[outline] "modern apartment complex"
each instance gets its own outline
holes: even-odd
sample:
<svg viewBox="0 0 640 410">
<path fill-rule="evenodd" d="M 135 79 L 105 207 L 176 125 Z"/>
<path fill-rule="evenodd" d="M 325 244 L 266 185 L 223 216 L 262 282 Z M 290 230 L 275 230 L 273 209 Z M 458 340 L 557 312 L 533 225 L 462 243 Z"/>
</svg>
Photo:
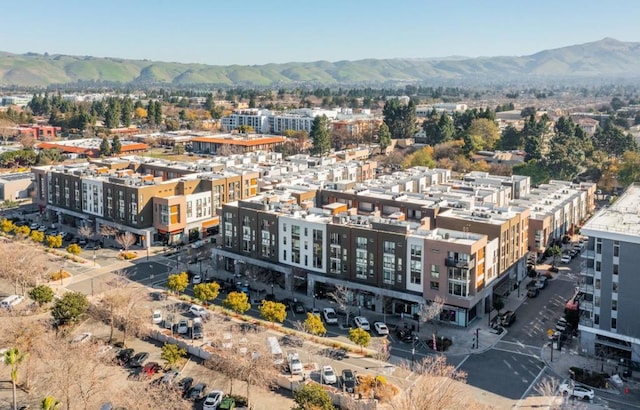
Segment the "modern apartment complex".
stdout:
<svg viewBox="0 0 640 410">
<path fill-rule="evenodd" d="M 586 249 L 582 255 L 584 259 L 581 270 L 582 279 L 579 298 L 580 320 L 579 324 L 581 349 L 583 353 L 599 357 L 605 360 L 615 360 L 624 365 L 628 365 L 640 363 L 640 317 L 637 313 L 640 309 L 640 282 L 637 269 L 640 264 L 640 185 L 634 184 L 612 205 L 605 207 L 586 223 L 580 232 L 589 237 Z"/>
</svg>

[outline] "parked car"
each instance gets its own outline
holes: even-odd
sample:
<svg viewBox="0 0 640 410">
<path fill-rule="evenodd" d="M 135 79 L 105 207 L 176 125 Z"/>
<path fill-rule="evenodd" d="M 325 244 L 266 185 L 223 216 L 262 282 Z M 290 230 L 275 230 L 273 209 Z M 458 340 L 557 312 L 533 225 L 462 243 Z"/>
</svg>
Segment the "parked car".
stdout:
<svg viewBox="0 0 640 410">
<path fill-rule="evenodd" d="M 370 330 L 370 325 L 368 320 L 363 316 L 357 316 L 353 319 L 356 327 L 368 331 Z"/>
<path fill-rule="evenodd" d="M 173 384 L 175 380 L 176 380 L 180 373 L 177 371 L 173 370 L 166 373 L 164 375 L 160 380 L 160 383 L 167 384 Z"/>
<path fill-rule="evenodd" d="M 298 354 L 294 352 L 290 352 L 287 357 L 288 359 L 288 364 L 290 373 L 294 375 L 297 374 L 301 374 L 303 371 L 303 366 Z"/>
<path fill-rule="evenodd" d="M 187 334 L 188 332 L 188 321 L 183 319 L 184 320 L 180 320 L 177 327 L 177 333 L 180 334 Z"/>
<path fill-rule="evenodd" d="M 578 256 L 580 252 L 578 251 L 580 250 L 573 249 L 569 251 L 569 255 L 572 259 Z"/>
<path fill-rule="evenodd" d="M 321 374 L 322 381 L 326 384 L 335 384 L 337 381 L 337 377 L 334 370 L 333 370 L 332 366 L 328 365 L 326 365 L 322 367 Z"/>
<path fill-rule="evenodd" d="M 535 284 L 535 288 L 536 287 L 539 289 L 543 289 L 546 287 L 547 283 L 547 279 L 545 276 L 541 276 L 536 280 Z"/>
<path fill-rule="evenodd" d="M 134 355 L 134 349 L 128 348 L 119 351 L 116 355 L 115 359 L 119 364 L 124 365 L 128 364 L 128 363 Z"/>
<path fill-rule="evenodd" d="M 194 380 L 192 377 L 184 377 L 178 382 L 178 386 L 184 396 L 189 391 L 193 384 Z"/>
<path fill-rule="evenodd" d="M 163 318 L 162 317 L 162 312 L 159 310 L 154 310 L 152 316 L 152 321 L 154 324 L 158 324 L 162 323 Z"/>
<path fill-rule="evenodd" d="M 322 312 L 325 323 L 330 324 L 337 324 L 338 322 L 338 317 L 334 309 L 332 308 L 324 308 Z"/>
<path fill-rule="evenodd" d="M 538 296 L 539 292 L 539 288 L 537 287 L 529 287 L 527 290 L 527 296 L 530 298 L 534 298 Z"/>
<path fill-rule="evenodd" d="M 233 410 L 236 408 L 235 405 L 235 399 L 231 397 L 225 397 L 222 401 L 218 407 L 218 410 Z"/>
<path fill-rule="evenodd" d="M 192 327 L 191 330 L 191 334 L 193 339 L 201 339 L 204 337 L 204 333 L 202 323 L 198 322 L 194 322 Z"/>
<path fill-rule="evenodd" d="M 563 254 L 560 261 L 564 264 L 567 264 L 571 262 L 571 256 L 568 254 Z"/>
<path fill-rule="evenodd" d="M 296 336 L 290 335 L 286 335 L 282 337 L 281 336 L 280 343 L 285 346 L 296 347 L 303 347 L 303 343 L 304 343 L 302 339 Z"/>
<path fill-rule="evenodd" d="M 201 275 L 197 274 L 195 274 L 192 279 L 192 282 L 194 285 L 199 284 L 203 281 L 202 280 Z"/>
<path fill-rule="evenodd" d="M 222 401 L 224 397 L 224 393 L 219 390 L 215 390 L 208 393 L 204 400 L 203 405 L 203 410 L 216 410 Z"/>
<path fill-rule="evenodd" d="M 148 358 L 149 357 L 149 353 L 145 352 L 138 352 L 140 353 L 136 353 L 133 357 L 132 356 L 128 363 L 128 366 L 133 368 L 136 367 L 142 367 L 144 363 Z"/>
<path fill-rule="evenodd" d="M 186 396 L 189 400 L 195 401 L 201 399 L 203 396 L 207 386 L 203 383 L 199 383 L 191 387 Z"/>
<path fill-rule="evenodd" d="M 292 311 L 293 309 L 294 313 L 298 313 L 301 314 L 306 312 L 306 309 L 304 305 L 300 302 L 294 302 L 292 306 Z"/>
<path fill-rule="evenodd" d="M 374 323 L 374 328 L 377 334 L 383 336 L 383 335 L 387 335 L 389 334 L 389 330 L 386 324 L 378 321 Z"/>
<path fill-rule="evenodd" d="M 396 336 L 401 342 L 406 343 L 412 343 L 414 339 L 414 337 L 411 330 L 409 329 L 398 328 L 396 331 Z"/>
<path fill-rule="evenodd" d="M 500 324 L 505 327 L 510 327 L 516 319 L 516 313 L 512 311 L 507 311 L 501 316 L 500 320 Z"/>
<path fill-rule="evenodd" d="M 353 371 L 349 369 L 343 369 L 341 376 L 341 382 L 345 392 L 351 393 L 355 393 L 355 389 L 357 384 L 357 380 L 355 375 Z"/>
<path fill-rule="evenodd" d="M 582 385 L 577 385 L 572 382 L 566 382 L 559 385 L 559 392 L 563 394 L 579 398 L 585 400 L 594 400 L 595 394 L 592 389 Z"/>
<path fill-rule="evenodd" d="M 189 309 L 189 313 L 196 317 L 204 318 L 208 318 L 210 314 L 209 312 L 210 311 L 205 308 L 201 306 L 197 305 L 191 305 Z"/>
<path fill-rule="evenodd" d="M 146 377 L 149 377 L 155 374 L 161 369 L 160 365 L 156 362 L 147 362 L 143 367 L 143 372 Z"/>
</svg>

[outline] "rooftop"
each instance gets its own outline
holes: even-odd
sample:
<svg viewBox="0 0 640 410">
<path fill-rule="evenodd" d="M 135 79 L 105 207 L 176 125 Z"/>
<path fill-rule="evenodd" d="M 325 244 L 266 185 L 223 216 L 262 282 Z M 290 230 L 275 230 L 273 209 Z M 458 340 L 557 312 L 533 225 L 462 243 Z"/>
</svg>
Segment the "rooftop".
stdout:
<svg viewBox="0 0 640 410">
<path fill-rule="evenodd" d="M 640 184 L 633 184 L 611 205 L 603 208 L 586 223 L 582 229 L 583 233 L 590 236 L 608 236 L 603 234 L 609 233 L 614 234 L 612 237 L 631 242 L 640 242 Z"/>
</svg>

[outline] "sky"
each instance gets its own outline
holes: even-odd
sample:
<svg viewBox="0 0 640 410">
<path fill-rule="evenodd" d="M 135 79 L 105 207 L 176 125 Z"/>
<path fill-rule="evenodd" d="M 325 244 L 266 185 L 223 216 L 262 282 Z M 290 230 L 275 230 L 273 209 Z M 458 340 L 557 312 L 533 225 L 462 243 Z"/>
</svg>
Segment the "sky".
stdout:
<svg viewBox="0 0 640 410">
<path fill-rule="evenodd" d="M 0 51 L 22 54 L 27 52 L 135 59 L 219 65 L 259 65 L 273 63 L 399 58 L 427 58 L 457 56 L 522 56 L 544 50 L 595 41 L 608 37 L 631 42 L 640 41 L 640 0 L 611 0 L 606 2 L 591 0 L 508 0 L 315 0 L 20 0 L 3 2 L 0 23 Z"/>
</svg>

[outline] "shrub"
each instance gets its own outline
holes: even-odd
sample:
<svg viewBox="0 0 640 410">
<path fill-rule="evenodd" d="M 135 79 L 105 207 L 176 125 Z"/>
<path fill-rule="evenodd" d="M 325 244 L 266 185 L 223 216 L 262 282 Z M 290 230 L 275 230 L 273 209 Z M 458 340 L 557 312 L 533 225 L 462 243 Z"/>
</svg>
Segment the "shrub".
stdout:
<svg viewBox="0 0 640 410">
<path fill-rule="evenodd" d="M 122 252 L 118 255 L 120 259 L 129 260 L 133 259 L 137 257 L 137 253 L 135 252 L 130 251 L 126 252 Z"/>
<path fill-rule="evenodd" d="M 68 278 L 72 275 L 66 271 L 62 271 L 58 270 L 51 273 L 50 278 L 53 281 L 61 280 L 62 279 Z"/>
<path fill-rule="evenodd" d="M 71 244 L 67 246 L 66 251 L 71 254 L 75 256 L 79 255 L 81 253 L 82 249 L 78 244 Z"/>
<path fill-rule="evenodd" d="M 451 339 L 444 337 L 437 337 L 436 346 L 437 344 L 437 351 L 442 352 L 446 351 L 449 347 L 453 344 Z M 427 345 L 431 348 L 433 349 L 433 340 L 434 339 L 431 338 L 427 339 Z"/>
</svg>

